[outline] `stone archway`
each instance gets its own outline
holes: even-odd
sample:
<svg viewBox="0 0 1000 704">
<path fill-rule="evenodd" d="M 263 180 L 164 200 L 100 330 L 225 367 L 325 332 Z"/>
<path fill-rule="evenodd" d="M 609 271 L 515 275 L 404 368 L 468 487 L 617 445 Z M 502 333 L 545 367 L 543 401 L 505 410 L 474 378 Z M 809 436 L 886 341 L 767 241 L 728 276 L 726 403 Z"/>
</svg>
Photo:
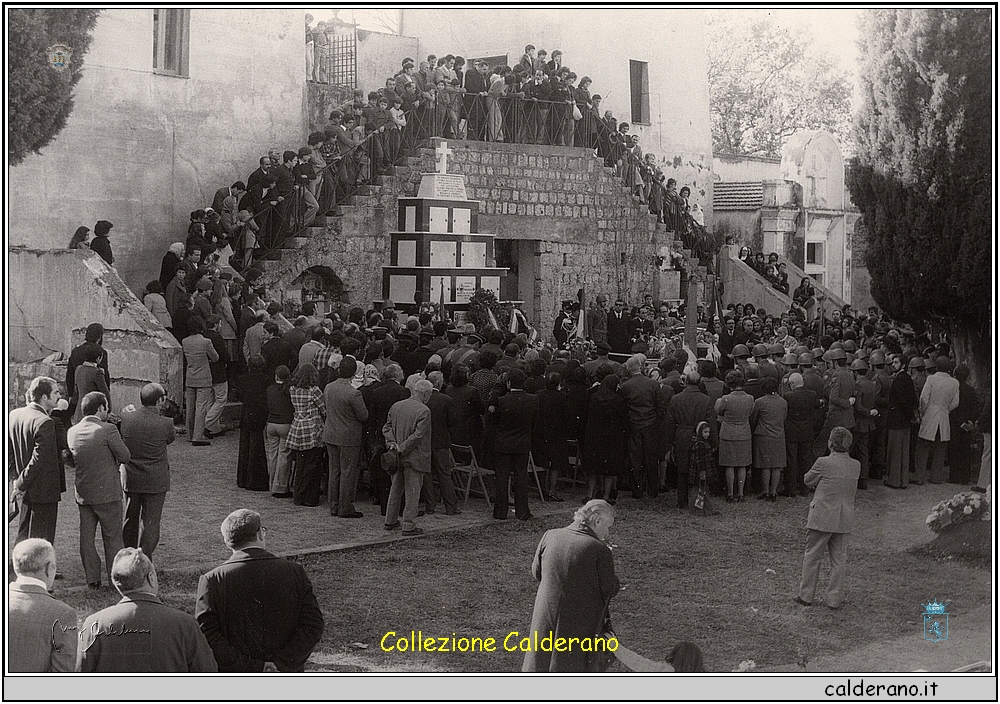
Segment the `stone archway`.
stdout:
<svg viewBox="0 0 1000 704">
<path fill-rule="evenodd" d="M 323 265 L 317 265 L 304 270 L 287 285 L 283 291 L 282 302 L 286 309 L 300 306 L 304 301 L 313 301 L 316 305 L 316 315 L 322 317 L 331 310 L 349 302 L 349 293 L 346 289 L 342 280 L 330 267 Z"/>
</svg>

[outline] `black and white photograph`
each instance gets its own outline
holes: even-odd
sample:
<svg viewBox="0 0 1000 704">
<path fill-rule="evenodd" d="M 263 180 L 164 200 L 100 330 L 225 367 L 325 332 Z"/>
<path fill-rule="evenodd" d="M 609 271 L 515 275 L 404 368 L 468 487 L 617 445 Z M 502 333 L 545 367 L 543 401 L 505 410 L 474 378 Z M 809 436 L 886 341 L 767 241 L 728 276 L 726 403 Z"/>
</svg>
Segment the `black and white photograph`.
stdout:
<svg viewBox="0 0 1000 704">
<path fill-rule="evenodd" d="M 996 4 L 895 6 L 787 5 L 106 6 L 5 4 L 8 488 L 5 700 L 134 699 L 129 679 L 155 699 L 634 700 L 997 700 L 994 520 Z"/>
</svg>

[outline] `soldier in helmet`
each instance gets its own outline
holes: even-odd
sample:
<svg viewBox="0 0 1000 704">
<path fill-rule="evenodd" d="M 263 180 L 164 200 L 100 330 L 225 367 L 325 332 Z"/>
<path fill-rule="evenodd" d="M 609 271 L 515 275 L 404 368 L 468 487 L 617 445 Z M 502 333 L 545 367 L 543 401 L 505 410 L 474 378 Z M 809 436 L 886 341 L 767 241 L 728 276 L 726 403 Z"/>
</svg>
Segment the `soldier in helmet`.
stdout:
<svg viewBox="0 0 1000 704">
<path fill-rule="evenodd" d="M 732 354 L 735 364 L 735 368 L 741 371 L 745 376 L 751 355 L 749 350 L 745 344 L 738 344 L 734 346 Z"/>
<path fill-rule="evenodd" d="M 776 342 L 768 346 L 768 355 L 769 359 L 768 366 L 773 368 L 774 372 L 772 375 L 765 369 L 762 370 L 764 376 L 773 376 L 780 385 L 783 374 L 782 361 L 786 351 L 784 347 Z"/>
<path fill-rule="evenodd" d="M 795 354 L 788 352 L 780 359 L 781 370 L 783 373 L 780 388 L 780 393 L 784 395 L 790 388 L 788 381 L 791 374 L 798 372 L 798 358 Z"/>
<path fill-rule="evenodd" d="M 818 403 L 825 409 L 825 402 L 823 398 L 824 392 L 824 385 L 822 377 L 814 368 L 814 357 L 812 353 L 806 352 L 799 355 L 798 359 L 799 369 L 803 377 L 805 388 L 812 390 L 817 396 Z"/>
<path fill-rule="evenodd" d="M 814 447 L 818 457 L 829 451 L 827 446 L 830 432 L 834 427 L 843 427 L 849 430 L 854 427 L 854 416 L 853 409 L 855 390 L 855 384 L 851 373 L 847 367 L 847 353 L 841 348 L 831 347 L 827 355 L 832 366 L 829 375 L 829 384 L 827 414 L 826 420 Z"/>
<path fill-rule="evenodd" d="M 875 408 L 879 412 L 875 419 L 875 428 L 872 432 L 871 439 L 871 445 L 870 469 L 872 478 L 884 478 L 886 466 L 886 418 L 888 407 L 888 398 L 892 380 L 886 370 L 886 356 L 881 350 L 876 350 L 869 355 L 868 362 L 870 367 L 869 376 L 876 385 L 878 392 Z"/>
<path fill-rule="evenodd" d="M 867 481 L 870 471 L 870 445 L 872 432 L 875 428 L 875 419 L 879 412 L 875 409 L 878 393 L 878 388 L 874 381 L 868 378 L 869 364 L 862 359 L 857 359 L 850 364 L 850 369 L 853 374 L 855 383 L 855 391 L 853 407 L 855 424 L 852 432 L 854 437 L 850 454 L 861 463 L 861 473 L 858 480 L 858 489 L 867 489 Z"/>
</svg>

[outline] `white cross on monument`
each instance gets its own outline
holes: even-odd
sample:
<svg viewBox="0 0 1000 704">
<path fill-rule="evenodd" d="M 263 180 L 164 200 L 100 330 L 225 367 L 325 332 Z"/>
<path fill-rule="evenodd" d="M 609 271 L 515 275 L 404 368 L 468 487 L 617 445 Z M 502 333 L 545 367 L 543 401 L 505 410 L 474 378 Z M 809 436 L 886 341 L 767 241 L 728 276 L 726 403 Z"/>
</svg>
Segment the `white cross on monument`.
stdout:
<svg viewBox="0 0 1000 704">
<path fill-rule="evenodd" d="M 447 174 L 447 160 L 448 156 L 453 154 L 453 150 L 449 149 L 446 142 L 441 142 L 435 150 L 437 166 L 437 173 L 443 174 Z"/>
</svg>

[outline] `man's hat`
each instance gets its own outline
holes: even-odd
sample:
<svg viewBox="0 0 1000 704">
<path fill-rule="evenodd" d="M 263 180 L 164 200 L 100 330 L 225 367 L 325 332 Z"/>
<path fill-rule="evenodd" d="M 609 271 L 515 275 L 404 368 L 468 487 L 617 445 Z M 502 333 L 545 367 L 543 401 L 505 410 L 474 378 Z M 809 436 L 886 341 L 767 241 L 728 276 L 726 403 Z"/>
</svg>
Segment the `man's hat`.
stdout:
<svg viewBox="0 0 1000 704">
<path fill-rule="evenodd" d="M 467 342 L 470 344 L 483 344 L 486 342 L 485 338 L 481 335 L 477 333 L 472 333 L 467 336 Z"/>
<path fill-rule="evenodd" d="M 606 354 L 610 352 L 611 348 L 609 344 L 603 341 L 600 341 L 596 343 L 597 352 Z"/>
</svg>

